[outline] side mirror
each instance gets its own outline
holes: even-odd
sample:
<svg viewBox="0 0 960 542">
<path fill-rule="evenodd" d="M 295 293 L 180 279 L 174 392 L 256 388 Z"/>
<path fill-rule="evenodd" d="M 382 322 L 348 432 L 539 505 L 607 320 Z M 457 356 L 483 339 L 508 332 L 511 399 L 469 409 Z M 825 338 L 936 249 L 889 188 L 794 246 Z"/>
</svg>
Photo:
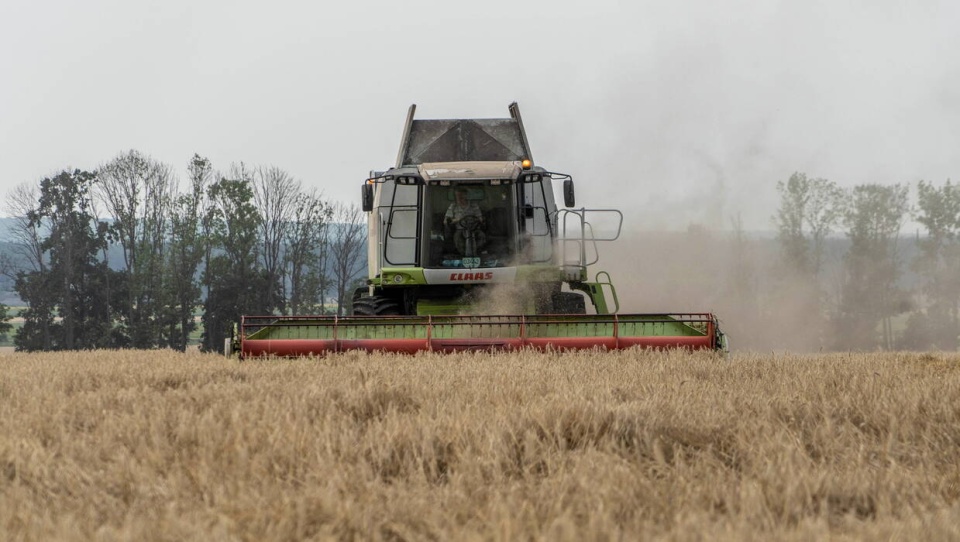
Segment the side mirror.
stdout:
<svg viewBox="0 0 960 542">
<path fill-rule="evenodd" d="M 574 184 L 572 179 L 566 179 L 563 183 L 563 190 L 564 204 L 566 207 L 571 208 L 575 206 L 575 195 Z"/>
<path fill-rule="evenodd" d="M 374 198 L 373 185 L 374 184 L 366 183 L 362 185 L 362 210 L 365 212 L 371 212 L 373 209 Z"/>
<path fill-rule="evenodd" d="M 526 219 L 532 219 L 535 215 L 534 208 L 531 204 L 527 204 L 523 206 L 523 217 Z"/>
</svg>

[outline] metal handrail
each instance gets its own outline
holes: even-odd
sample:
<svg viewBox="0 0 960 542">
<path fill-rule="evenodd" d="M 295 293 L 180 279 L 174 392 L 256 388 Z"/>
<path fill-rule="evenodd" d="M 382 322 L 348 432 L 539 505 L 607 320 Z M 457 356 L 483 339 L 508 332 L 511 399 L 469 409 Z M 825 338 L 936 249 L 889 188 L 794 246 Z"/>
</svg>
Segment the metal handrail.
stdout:
<svg viewBox="0 0 960 542">
<path fill-rule="evenodd" d="M 599 262 L 599 250 L 597 246 L 598 241 L 607 242 L 617 240 L 622 233 L 623 213 L 617 209 L 593 209 L 582 208 L 578 209 L 561 209 L 556 212 L 555 218 L 562 226 L 562 236 L 558 236 L 557 240 L 561 248 L 562 265 L 572 265 L 567 259 L 567 243 L 575 243 L 579 251 L 577 262 L 579 266 L 584 268 Z M 588 213 L 611 213 L 617 216 L 617 226 L 616 231 L 611 237 L 596 237 L 592 222 L 587 220 Z M 575 216 L 578 223 L 579 236 L 568 236 L 571 215 Z M 588 242 L 593 248 L 593 258 L 587 259 L 587 246 Z"/>
</svg>

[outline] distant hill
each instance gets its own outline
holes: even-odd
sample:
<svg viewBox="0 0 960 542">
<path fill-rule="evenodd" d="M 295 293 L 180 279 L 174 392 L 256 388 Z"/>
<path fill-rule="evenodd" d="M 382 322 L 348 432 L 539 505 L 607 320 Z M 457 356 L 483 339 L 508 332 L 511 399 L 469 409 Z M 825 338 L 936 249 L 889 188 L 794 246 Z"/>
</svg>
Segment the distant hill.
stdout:
<svg viewBox="0 0 960 542">
<path fill-rule="evenodd" d="M 12 239 L 11 231 L 15 224 L 15 219 L 11 218 L 0 218 L 0 242 L 4 242 L 9 241 Z"/>
</svg>

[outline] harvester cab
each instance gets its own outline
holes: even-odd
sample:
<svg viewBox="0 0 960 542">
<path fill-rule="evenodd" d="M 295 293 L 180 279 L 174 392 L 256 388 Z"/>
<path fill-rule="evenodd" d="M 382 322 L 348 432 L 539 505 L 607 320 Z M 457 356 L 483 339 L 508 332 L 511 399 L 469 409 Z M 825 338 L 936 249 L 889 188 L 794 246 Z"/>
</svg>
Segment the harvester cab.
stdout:
<svg viewBox="0 0 960 542">
<path fill-rule="evenodd" d="M 565 207 L 576 205 L 571 175 L 552 172 L 534 164 L 517 104 L 510 104 L 510 118 L 495 119 L 415 120 L 415 106 L 410 107 L 396 167 L 372 175 L 363 186 L 364 210 L 368 212 L 368 286 L 356 290 L 353 301 L 355 315 L 453 315 L 486 312 L 533 314 L 586 314 L 586 296 L 597 314 L 609 314 L 608 293 L 616 309 L 616 291 L 608 281 L 588 280 L 587 266 L 597 261 L 597 241 L 612 241 L 619 236 L 622 220 L 620 211 L 611 209 L 560 209 L 555 200 L 554 185 L 561 185 Z M 610 226 L 606 236 L 596 237 L 591 226 L 598 219 Z M 494 291 L 510 291 L 510 302 L 490 303 Z"/>
<path fill-rule="evenodd" d="M 654 348 L 727 349 L 716 318 L 710 313 L 658 314 L 618 314 L 619 303 L 608 273 L 600 271 L 590 280 L 587 269 L 599 261 L 598 242 L 618 239 L 623 217 L 619 210 L 577 208 L 572 176 L 551 171 L 534 163 L 517 103 L 509 105 L 509 119 L 414 119 L 416 106 L 410 106 L 395 167 L 371 173 L 362 186 L 362 207 L 368 216 L 367 283 L 353 293 L 350 316 L 243 316 L 233 347 L 243 356 L 273 355 L 294 356 L 353 350 L 408 352 L 522 348 L 619 349 L 636 346 Z M 555 188 L 560 192 L 564 207 L 557 205 Z M 587 315 L 587 299 L 593 310 Z"/>
</svg>

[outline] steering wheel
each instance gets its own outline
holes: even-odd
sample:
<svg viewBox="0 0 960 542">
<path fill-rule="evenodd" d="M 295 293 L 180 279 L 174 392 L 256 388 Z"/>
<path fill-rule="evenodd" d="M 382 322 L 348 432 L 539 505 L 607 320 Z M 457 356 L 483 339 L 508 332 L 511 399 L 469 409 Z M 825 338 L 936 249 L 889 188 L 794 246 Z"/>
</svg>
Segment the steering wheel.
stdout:
<svg viewBox="0 0 960 542">
<path fill-rule="evenodd" d="M 481 227 L 481 222 L 480 218 L 474 215 L 468 215 L 461 218 L 458 223 L 459 227 L 466 232 L 472 232 L 477 230 Z"/>
</svg>

